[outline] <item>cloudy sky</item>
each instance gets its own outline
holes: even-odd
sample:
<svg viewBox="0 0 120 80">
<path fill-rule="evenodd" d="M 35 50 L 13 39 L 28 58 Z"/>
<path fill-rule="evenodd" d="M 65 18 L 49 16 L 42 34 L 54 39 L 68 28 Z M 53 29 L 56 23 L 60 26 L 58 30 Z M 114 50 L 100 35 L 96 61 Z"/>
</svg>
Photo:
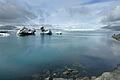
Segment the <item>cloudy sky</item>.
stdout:
<svg viewBox="0 0 120 80">
<path fill-rule="evenodd" d="M 58 24 L 75 25 L 79 25 L 83 28 L 100 28 L 101 26 L 110 24 L 113 25 L 120 25 L 120 0 L 0 0 L 0 24 L 30 24 L 28 23 L 37 24 L 41 23 Z"/>
</svg>

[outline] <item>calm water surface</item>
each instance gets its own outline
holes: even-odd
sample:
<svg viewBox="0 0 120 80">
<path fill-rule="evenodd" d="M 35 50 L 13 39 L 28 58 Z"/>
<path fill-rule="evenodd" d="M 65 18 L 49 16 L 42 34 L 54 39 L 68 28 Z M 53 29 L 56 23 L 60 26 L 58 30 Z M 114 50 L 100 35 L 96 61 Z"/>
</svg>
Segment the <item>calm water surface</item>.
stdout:
<svg viewBox="0 0 120 80">
<path fill-rule="evenodd" d="M 32 36 L 20 37 L 16 36 L 13 32 L 9 37 L 0 37 L 0 80 L 3 79 L 11 79 L 15 77 L 21 77 L 29 75 L 36 73 L 38 73 L 43 70 L 46 69 L 57 70 L 57 68 L 61 68 L 65 66 L 69 66 L 73 64 L 79 64 L 88 68 L 85 74 L 83 73 L 85 75 L 97 75 L 103 72 L 103 71 L 107 71 L 111 70 L 118 64 L 120 64 L 120 42 L 116 41 L 111 38 L 111 34 L 114 32 L 64 32 L 63 35 L 62 35 L 42 36 L 38 34 L 35 35 L 37 36 Z"/>
</svg>

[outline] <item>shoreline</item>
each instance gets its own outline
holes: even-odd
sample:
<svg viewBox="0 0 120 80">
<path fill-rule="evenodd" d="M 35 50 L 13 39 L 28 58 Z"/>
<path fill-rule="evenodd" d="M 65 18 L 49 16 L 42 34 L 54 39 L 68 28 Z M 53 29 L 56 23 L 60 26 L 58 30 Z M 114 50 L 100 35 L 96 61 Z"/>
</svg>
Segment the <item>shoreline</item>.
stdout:
<svg viewBox="0 0 120 80">
<path fill-rule="evenodd" d="M 86 77 L 77 77 L 77 76 L 76 77 L 71 75 L 65 78 L 64 77 L 60 77 L 60 78 L 54 77 L 55 76 L 55 74 L 52 75 L 49 75 L 49 77 L 46 78 L 44 78 L 39 75 L 33 75 L 31 80 L 120 80 L 120 64 L 119 65 L 117 65 L 117 67 L 114 68 L 111 72 L 103 72 L 100 76 L 97 77 L 95 76 L 88 77 L 86 76 Z M 71 72 L 73 71 L 73 72 L 78 72 L 72 69 L 68 69 L 67 71 L 63 72 L 64 75 L 69 75 L 69 74 L 72 74 L 70 73 Z M 70 72 L 69 71 L 70 71 Z"/>
</svg>

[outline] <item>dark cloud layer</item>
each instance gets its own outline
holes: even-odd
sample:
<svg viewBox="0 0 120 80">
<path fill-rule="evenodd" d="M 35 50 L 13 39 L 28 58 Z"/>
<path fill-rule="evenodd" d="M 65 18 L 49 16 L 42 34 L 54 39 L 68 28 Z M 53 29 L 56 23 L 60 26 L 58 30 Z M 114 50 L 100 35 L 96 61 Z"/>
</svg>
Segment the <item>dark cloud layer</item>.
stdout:
<svg viewBox="0 0 120 80">
<path fill-rule="evenodd" d="M 26 20 L 35 18 L 35 15 L 29 11 L 27 9 L 23 7 L 18 4 L 17 4 L 10 2 L 10 0 L 9 1 L 7 0 L 2 1 L 2 0 L 0 2 L 0 22 L 3 23 L 24 23 Z"/>
</svg>

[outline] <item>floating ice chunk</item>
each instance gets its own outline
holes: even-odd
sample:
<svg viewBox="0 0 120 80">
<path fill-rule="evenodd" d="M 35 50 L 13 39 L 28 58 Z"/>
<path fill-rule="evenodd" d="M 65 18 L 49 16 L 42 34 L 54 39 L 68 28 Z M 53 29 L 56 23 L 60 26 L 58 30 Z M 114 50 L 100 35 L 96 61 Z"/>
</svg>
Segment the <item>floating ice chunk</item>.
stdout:
<svg viewBox="0 0 120 80">
<path fill-rule="evenodd" d="M 7 37 L 11 35 L 7 33 L 0 33 L 0 37 Z"/>
</svg>

